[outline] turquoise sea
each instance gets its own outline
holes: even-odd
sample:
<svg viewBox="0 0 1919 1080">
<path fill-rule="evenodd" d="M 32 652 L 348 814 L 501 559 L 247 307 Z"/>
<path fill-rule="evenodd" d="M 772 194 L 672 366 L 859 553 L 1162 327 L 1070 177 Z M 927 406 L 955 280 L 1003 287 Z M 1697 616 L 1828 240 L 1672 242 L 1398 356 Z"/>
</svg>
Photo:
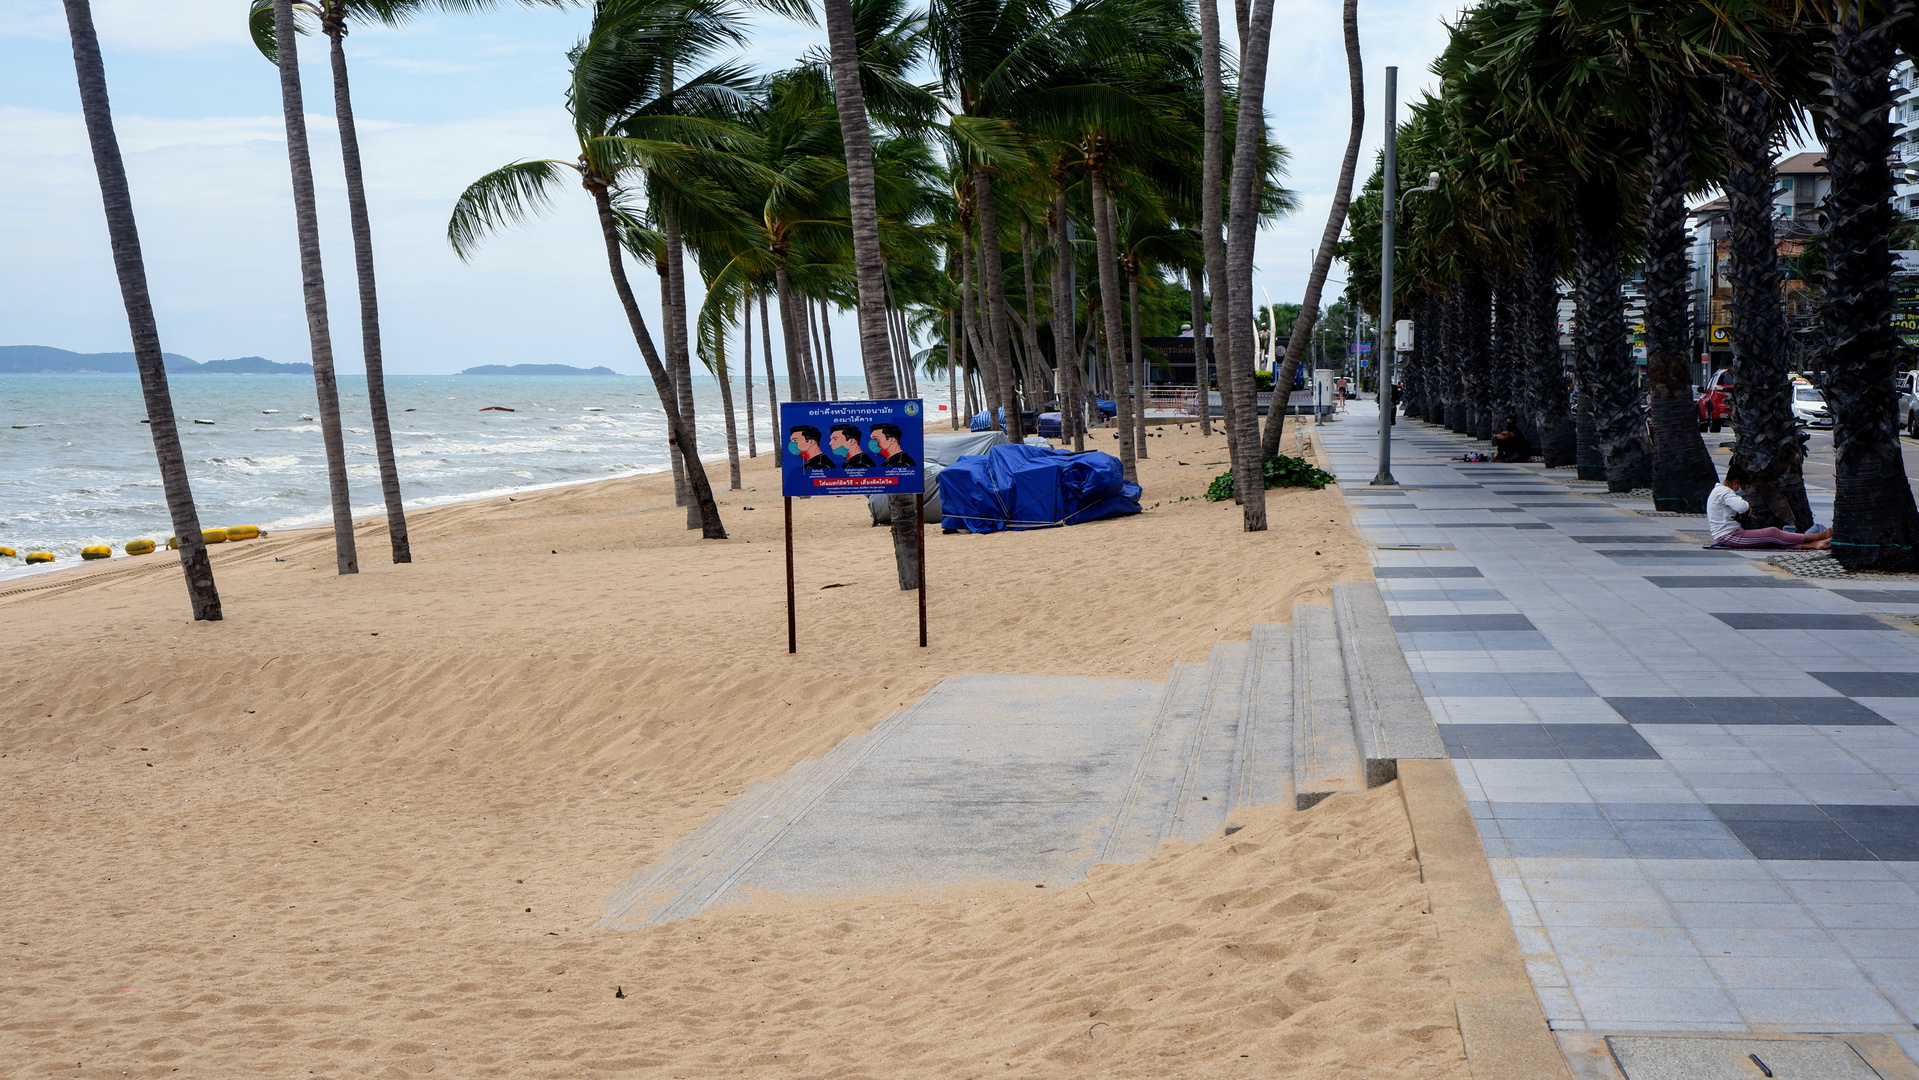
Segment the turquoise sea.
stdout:
<svg viewBox="0 0 1919 1080">
<path fill-rule="evenodd" d="M 535 488 L 659 471 L 667 468 L 664 417 L 648 377 L 390 376 L 388 398 L 403 496 L 409 509 Z M 147 537 L 163 542 L 171 532 L 137 375 L 0 375 L 0 546 L 54 552 L 57 567 L 73 563 L 81 547 Z M 330 513 L 320 427 L 313 381 L 299 376 L 183 375 L 169 380 L 194 495 L 204 526 L 254 524 L 269 529 L 324 522 Z M 355 516 L 383 511 L 363 377 L 342 376 L 339 384 Z M 725 460 L 725 429 L 717 380 L 694 379 L 701 457 Z M 772 449 L 763 380 L 755 380 L 755 411 L 762 453 Z M 743 388 L 734 382 L 741 453 L 747 452 Z M 0 578 L 32 572 L 17 560 L 0 559 Z M 842 396 L 860 396 L 861 383 L 841 379 Z M 490 405 L 515 411 L 480 411 Z"/>
</svg>

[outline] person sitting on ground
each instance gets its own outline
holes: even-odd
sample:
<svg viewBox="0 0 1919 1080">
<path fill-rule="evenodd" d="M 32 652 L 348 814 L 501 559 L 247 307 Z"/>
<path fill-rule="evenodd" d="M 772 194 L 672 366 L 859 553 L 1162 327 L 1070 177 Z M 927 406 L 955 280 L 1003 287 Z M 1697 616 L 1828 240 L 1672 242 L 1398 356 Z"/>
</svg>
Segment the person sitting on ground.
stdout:
<svg viewBox="0 0 1919 1080">
<path fill-rule="evenodd" d="M 1831 528 L 1800 534 L 1776 528 L 1754 529 L 1741 528 L 1735 516 L 1749 511 L 1750 505 L 1739 493 L 1751 480 L 1750 472 L 1743 463 L 1734 462 L 1728 465 L 1724 480 L 1714 487 L 1707 500 L 1707 520 L 1715 545 L 1741 548 L 1826 549 L 1830 547 Z"/>
<path fill-rule="evenodd" d="M 1505 417 L 1503 429 L 1493 436 L 1497 451 L 1494 461 L 1505 462 L 1523 462 L 1529 460 L 1531 456 L 1529 443 L 1524 434 L 1519 430 L 1515 416 L 1509 415 Z"/>
</svg>

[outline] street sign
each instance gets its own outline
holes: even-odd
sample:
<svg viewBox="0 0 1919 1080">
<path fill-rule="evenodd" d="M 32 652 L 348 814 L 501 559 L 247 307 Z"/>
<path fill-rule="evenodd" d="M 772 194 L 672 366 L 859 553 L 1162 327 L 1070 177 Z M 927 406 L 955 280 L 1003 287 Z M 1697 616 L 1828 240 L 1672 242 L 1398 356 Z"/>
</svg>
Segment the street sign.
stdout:
<svg viewBox="0 0 1919 1080">
<path fill-rule="evenodd" d="M 1369 342 L 1357 342 L 1350 345 L 1350 352 L 1356 355 L 1370 353 L 1373 345 Z"/>
<path fill-rule="evenodd" d="M 780 405 L 780 423 L 786 437 L 781 456 L 784 503 L 789 653 L 797 653 L 797 640 L 793 532 L 793 498 L 827 495 L 912 495 L 918 559 L 920 647 L 927 647 L 926 577 L 924 531 L 924 405 L 919 399 L 868 401 L 785 402 Z"/>
<path fill-rule="evenodd" d="M 828 495 L 923 494 L 923 406 L 920 400 L 853 401 L 786 402 L 780 405 L 781 425 L 786 438 L 782 453 L 783 494 L 791 498 Z"/>
</svg>

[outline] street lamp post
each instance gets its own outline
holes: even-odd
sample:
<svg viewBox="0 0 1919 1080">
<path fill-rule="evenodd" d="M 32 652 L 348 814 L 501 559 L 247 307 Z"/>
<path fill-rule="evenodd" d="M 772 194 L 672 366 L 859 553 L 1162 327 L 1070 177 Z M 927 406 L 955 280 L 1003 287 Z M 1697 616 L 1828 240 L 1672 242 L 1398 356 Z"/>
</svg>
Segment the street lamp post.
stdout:
<svg viewBox="0 0 1919 1080">
<path fill-rule="evenodd" d="M 1438 190 L 1440 174 L 1430 172 L 1426 186 L 1408 190 L 1404 196 L 1396 196 L 1396 119 L 1397 67 L 1390 66 L 1385 69 L 1385 115 L 1382 216 L 1381 282 L 1378 372 L 1379 435 L 1378 470 L 1371 484 L 1381 486 L 1398 486 L 1391 472 L 1391 428 L 1396 407 L 1393 397 L 1392 370 L 1395 344 L 1393 315 L 1394 265 L 1396 220 L 1405 196 Z"/>
</svg>

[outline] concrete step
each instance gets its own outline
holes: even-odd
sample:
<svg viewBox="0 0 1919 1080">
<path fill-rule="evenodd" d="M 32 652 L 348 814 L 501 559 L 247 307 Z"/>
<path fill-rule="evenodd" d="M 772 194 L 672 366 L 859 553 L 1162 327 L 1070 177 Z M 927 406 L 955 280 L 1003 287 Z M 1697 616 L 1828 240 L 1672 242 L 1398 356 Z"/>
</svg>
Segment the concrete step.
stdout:
<svg viewBox="0 0 1919 1080">
<path fill-rule="evenodd" d="M 1399 759 L 1448 757 L 1435 723 L 1408 666 L 1379 589 L 1373 582 L 1353 582 L 1334 585 L 1334 608 L 1355 728 L 1367 786 L 1376 786 L 1397 778 Z"/>
<path fill-rule="evenodd" d="M 1293 665 L 1291 633 L 1287 626 L 1273 623 L 1255 623 L 1248 651 L 1244 712 L 1236 740 L 1228 811 L 1244 806 L 1294 805 L 1292 744 L 1293 734 Z"/>
<path fill-rule="evenodd" d="M 866 734 L 846 738 L 822 757 L 800 762 L 776 779 L 753 786 L 729 802 L 723 809 L 661 856 L 653 865 L 639 872 L 605 901 L 607 911 L 598 924 L 622 930 L 686 916 L 680 912 L 693 897 L 704 896 L 761 847 L 767 835 L 793 816 L 795 809 L 822 785 L 843 774 L 848 765 L 875 737 L 882 739 L 904 721 L 910 710 L 893 713 Z"/>
<path fill-rule="evenodd" d="M 1239 730 L 1246 710 L 1250 648 L 1249 643 L 1216 643 L 1205 669 L 1206 703 L 1189 748 L 1179 799 L 1174 812 L 1170 835 L 1190 843 L 1218 835 L 1226 823 L 1233 787 L 1235 756 L 1239 741 Z"/>
<path fill-rule="evenodd" d="M 1335 792 L 1364 790 L 1366 777 L 1359 752 L 1336 617 L 1331 606 L 1302 604 L 1293 607 L 1293 784 L 1296 809 L 1306 809 Z"/>
<path fill-rule="evenodd" d="M 1137 762 L 1134 775 L 1116 809 L 1099 854 L 1099 862 L 1131 862 L 1150 857 L 1162 841 L 1172 835 L 1200 723 L 1206 712 L 1209 694 L 1208 665 L 1176 662 L 1165 686 L 1147 743 Z"/>
</svg>

